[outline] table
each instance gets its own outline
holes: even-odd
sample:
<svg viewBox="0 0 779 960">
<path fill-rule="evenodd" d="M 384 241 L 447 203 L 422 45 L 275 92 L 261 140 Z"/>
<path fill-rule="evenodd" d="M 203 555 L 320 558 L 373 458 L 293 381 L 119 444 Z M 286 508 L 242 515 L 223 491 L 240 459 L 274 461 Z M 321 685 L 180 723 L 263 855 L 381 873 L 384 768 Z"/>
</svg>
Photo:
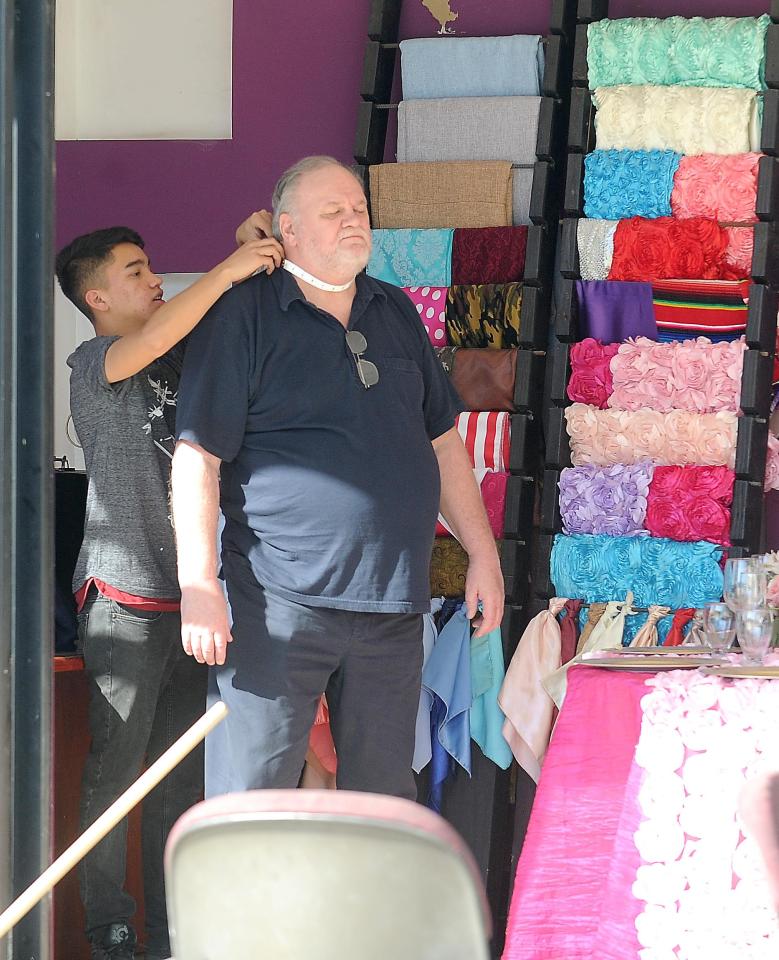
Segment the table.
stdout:
<svg viewBox="0 0 779 960">
<path fill-rule="evenodd" d="M 739 790 L 749 777 L 767 769 L 779 769 L 776 723 L 779 712 L 779 680 L 709 678 L 699 671 L 624 672 L 575 665 L 569 673 L 567 695 L 544 764 L 517 872 L 508 925 L 504 960 L 712 960 L 737 957 L 763 960 L 779 955 L 779 934 L 756 845 L 741 833 L 735 810 Z"/>
</svg>

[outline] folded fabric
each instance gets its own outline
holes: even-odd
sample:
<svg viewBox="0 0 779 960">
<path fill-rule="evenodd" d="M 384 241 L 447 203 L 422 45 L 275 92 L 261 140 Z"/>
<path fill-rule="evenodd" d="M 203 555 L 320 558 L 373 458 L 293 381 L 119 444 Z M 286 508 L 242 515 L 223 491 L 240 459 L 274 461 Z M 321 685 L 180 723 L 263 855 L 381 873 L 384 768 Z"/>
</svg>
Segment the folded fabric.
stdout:
<svg viewBox="0 0 779 960">
<path fill-rule="evenodd" d="M 417 774 L 429 763 L 432 757 L 431 730 L 431 710 L 433 703 L 433 698 L 429 691 L 421 685 L 415 729 L 415 745 L 412 763 L 412 768 Z M 443 598 L 432 598 L 430 612 L 423 615 L 423 670 L 429 659 L 438 635 L 435 618 L 435 614 L 439 612 L 443 604 Z"/>
<path fill-rule="evenodd" d="M 452 246 L 451 284 L 496 284 L 522 281 L 524 274 L 528 230 L 526 226 L 511 227 L 468 228 L 455 229 Z"/>
<path fill-rule="evenodd" d="M 596 150 L 585 157 L 584 194 L 584 215 L 589 218 L 615 220 L 637 216 L 650 218 L 672 215 L 671 201 L 675 174 L 680 164 L 681 155 L 672 151 Z"/>
<path fill-rule="evenodd" d="M 369 171 L 372 226 L 376 228 L 443 228 L 504 226 L 512 224 L 513 192 L 511 163 L 503 161 L 453 161 L 438 163 L 389 163 L 370 166 Z"/>
<path fill-rule="evenodd" d="M 400 44 L 402 87 L 404 100 L 463 97 L 539 96 L 544 64 L 543 49 L 539 35 L 517 35 L 503 37 L 439 37 L 403 40 Z"/>
<path fill-rule="evenodd" d="M 590 337 L 605 343 L 619 342 L 633 336 L 644 336 L 654 340 L 657 336 L 657 326 L 652 298 L 652 287 L 646 283 L 601 280 L 576 280 L 579 334 L 583 338 Z"/>
<path fill-rule="evenodd" d="M 613 391 L 611 361 L 619 349 L 619 343 L 604 344 L 593 338 L 588 337 L 572 345 L 570 351 L 571 373 L 567 388 L 567 396 L 573 402 L 585 403 L 600 408 L 606 408 Z"/>
<path fill-rule="evenodd" d="M 505 676 L 505 669 L 501 631 L 497 628 L 479 639 L 473 635 L 470 640 L 470 662 L 472 699 L 469 718 L 471 737 L 485 756 L 502 769 L 508 769 L 512 760 L 512 752 L 502 733 L 505 716 L 497 701 Z"/>
<path fill-rule="evenodd" d="M 558 668 L 561 660 L 561 632 L 557 617 L 565 604 L 565 599 L 556 597 L 549 600 L 549 609 L 539 613 L 528 623 L 506 672 L 506 676 L 497 701 L 506 717 L 503 729 L 503 735 L 518 763 L 537 784 L 542 762 L 548 746 L 552 728 L 553 701 L 542 685 L 543 678 Z"/>
<path fill-rule="evenodd" d="M 511 284 L 455 285 L 449 288 L 446 304 L 446 326 L 449 343 L 459 346 L 500 349 L 515 347 L 519 344 L 520 321 L 522 297 L 522 283 Z"/>
<path fill-rule="evenodd" d="M 591 88 L 628 84 L 677 85 L 703 87 L 743 87 L 759 90 L 764 87 L 765 40 L 770 17 L 765 15 L 756 18 L 703 17 L 631 18 L 598 21 L 590 24 L 587 31 L 588 80 Z"/>
<path fill-rule="evenodd" d="M 560 534 L 555 537 L 551 560 L 551 576 L 557 593 L 583 599 L 588 602 L 608 602 L 608 598 L 623 597 L 632 590 L 635 606 L 664 605 L 675 610 L 684 607 L 702 607 L 705 603 L 719 600 L 722 596 L 723 578 L 720 562 L 722 549 L 708 542 L 680 543 L 671 540 L 647 537 L 619 537 L 579 535 L 567 536 Z"/>
<path fill-rule="evenodd" d="M 456 426 L 462 438 L 474 468 L 498 471 L 509 470 L 511 433 L 510 415 L 505 412 L 463 412 L 456 416 Z"/>
<path fill-rule="evenodd" d="M 670 343 L 657 343 L 641 336 L 619 345 L 610 366 L 613 389 L 606 404 L 613 409 L 638 411 L 644 408 L 657 411 L 685 410 L 700 414 L 739 410 L 743 361 L 746 344 L 743 339 L 734 342 L 714 343 L 705 337 Z M 583 399 L 578 395 L 570 399 Z"/>
<path fill-rule="evenodd" d="M 581 631 L 577 645 L 576 651 L 577 655 L 581 653 L 587 648 L 588 639 L 606 611 L 607 603 L 590 603 L 588 607 L 580 609 L 580 619 Z"/>
<path fill-rule="evenodd" d="M 657 466 L 654 472 L 648 495 L 645 522 L 646 529 L 655 537 L 664 537 L 679 541 L 693 541 L 704 540 L 726 546 L 730 545 L 731 506 L 733 497 L 734 472 L 726 467 L 670 466 Z"/>
<path fill-rule="evenodd" d="M 404 291 L 413 302 L 428 335 L 429 340 L 434 346 L 441 347 L 447 343 L 445 313 L 447 287 L 413 286 L 411 287 L 404 287 Z"/>
<path fill-rule="evenodd" d="M 449 537 L 435 538 L 431 555 L 430 578 L 431 596 L 442 596 L 448 598 L 463 597 L 465 592 L 465 583 L 468 565 L 468 555 L 456 539 Z"/>
<path fill-rule="evenodd" d="M 742 278 L 750 276 L 753 256 L 754 236 L 754 227 L 738 227 L 727 227 L 723 228 L 726 238 L 726 247 L 724 256 L 725 264 L 728 269 L 728 276 L 732 278 Z"/>
<path fill-rule="evenodd" d="M 402 101 L 398 108 L 397 162 L 505 160 L 517 166 L 532 167 L 536 161 L 536 145 L 541 97 L 468 97 Z"/>
<path fill-rule="evenodd" d="M 618 222 L 613 239 L 613 253 L 608 279 L 628 281 L 649 281 L 668 278 L 691 279 L 740 279 L 749 275 L 749 267 L 744 268 L 740 252 L 742 239 L 739 234 L 732 242 L 728 231 L 713 220 L 702 218 L 678 219 L 662 217 L 653 220 L 637 217 Z M 729 246 L 738 245 L 731 253 Z"/>
<path fill-rule="evenodd" d="M 653 463 L 645 461 L 629 465 L 617 464 L 607 467 L 588 465 L 563 469 L 559 482 L 559 502 L 564 534 L 600 534 L 614 536 L 646 535 L 645 522 L 647 511 L 647 500 L 654 469 Z"/>
<path fill-rule="evenodd" d="M 506 471 L 480 470 L 475 470 L 476 479 L 479 486 L 483 504 L 495 539 L 499 539 L 503 536 L 504 528 L 507 484 L 509 475 Z M 441 515 L 439 515 L 435 533 L 436 537 L 452 535 L 452 532 Z"/>
<path fill-rule="evenodd" d="M 577 240 L 580 276 L 582 280 L 604 280 L 609 276 L 614 250 L 614 237 L 619 221 L 611 220 L 579 219 L 577 226 Z"/>
<path fill-rule="evenodd" d="M 512 412 L 516 409 L 514 401 L 516 378 L 517 348 L 487 350 L 454 346 L 449 346 L 435 349 L 445 371 L 449 375 L 456 390 L 466 409 L 473 410 L 506 411 Z"/>
<path fill-rule="evenodd" d="M 450 229 L 410 229 L 372 230 L 372 251 L 366 272 L 371 276 L 397 286 L 406 287 L 428 285 L 435 287 L 448 287 L 452 281 L 452 248 L 454 231 Z"/>
<path fill-rule="evenodd" d="M 658 622 L 670 613 L 670 608 L 657 605 L 650 605 L 647 612 L 647 618 L 645 622 L 639 629 L 629 644 L 632 647 L 642 647 L 657 646 L 659 643 L 658 631 L 657 626 Z"/>
<path fill-rule="evenodd" d="M 755 91 L 745 89 L 663 86 L 638 86 L 620 85 L 594 89 L 592 96 L 596 110 L 596 148 L 601 149 L 654 150 L 671 150 L 684 155 L 745 153 L 760 147 L 759 114 Z"/>
<path fill-rule="evenodd" d="M 679 410 L 663 413 L 644 409 L 637 411 L 602 410 L 575 402 L 564 411 L 570 440 L 572 461 L 575 466 L 590 464 L 609 466 L 617 463 L 632 464 L 648 459 L 659 465 L 681 465 L 734 466 L 737 424 L 737 414 L 729 412 L 697 414 Z"/>
<path fill-rule="evenodd" d="M 652 304 L 657 327 L 657 339 L 686 339 L 700 335 L 707 335 L 711 340 L 733 339 L 741 335 L 746 328 L 749 291 L 749 281 L 686 280 L 668 279 L 654 281 L 651 287 Z M 615 341 L 627 337 L 614 337 Z M 639 335 L 653 337 L 649 334 L 643 333 Z"/>
<path fill-rule="evenodd" d="M 677 218 L 706 217 L 727 222 L 752 222 L 756 220 L 755 209 L 757 193 L 757 183 L 760 154 L 752 152 L 729 155 L 703 154 L 699 156 L 682 157 L 675 173 L 670 201 L 673 216 Z"/>
</svg>

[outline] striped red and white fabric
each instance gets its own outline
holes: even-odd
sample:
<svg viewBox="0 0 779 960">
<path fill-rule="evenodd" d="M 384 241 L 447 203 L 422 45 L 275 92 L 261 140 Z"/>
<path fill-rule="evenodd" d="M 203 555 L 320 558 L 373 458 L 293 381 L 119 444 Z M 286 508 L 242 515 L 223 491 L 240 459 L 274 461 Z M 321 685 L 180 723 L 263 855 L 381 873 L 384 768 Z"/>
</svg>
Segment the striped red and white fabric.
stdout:
<svg viewBox="0 0 779 960">
<path fill-rule="evenodd" d="M 474 468 L 501 471 L 508 471 L 510 444 L 510 416 L 508 412 L 464 412 L 457 416 L 456 426 L 463 440 Z"/>
</svg>

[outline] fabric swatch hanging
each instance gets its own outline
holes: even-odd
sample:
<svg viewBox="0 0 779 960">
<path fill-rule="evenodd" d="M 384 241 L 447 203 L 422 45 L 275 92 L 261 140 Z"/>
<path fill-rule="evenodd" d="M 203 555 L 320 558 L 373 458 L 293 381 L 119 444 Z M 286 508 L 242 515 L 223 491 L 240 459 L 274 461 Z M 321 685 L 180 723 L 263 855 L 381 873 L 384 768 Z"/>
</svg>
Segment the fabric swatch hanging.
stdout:
<svg viewBox="0 0 779 960">
<path fill-rule="evenodd" d="M 750 281 L 683 280 L 668 279 L 653 282 L 651 288 L 652 305 L 657 328 L 657 338 L 664 341 L 688 339 L 700 335 L 705 335 L 714 340 L 736 340 L 746 329 Z"/>
<path fill-rule="evenodd" d="M 449 346 L 435 349 L 444 371 L 449 375 L 465 408 L 469 410 L 482 410 L 515 412 L 514 400 L 516 384 L 517 348 L 489 350 L 456 346 Z"/>
<path fill-rule="evenodd" d="M 752 222 L 757 219 L 755 211 L 759 162 L 761 154 L 752 152 L 732 155 L 705 154 L 698 156 L 682 157 L 674 177 L 670 203 L 673 216 L 677 218 L 706 217 L 723 222 Z"/>
<path fill-rule="evenodd" d="M 731 505 L 733 498 L 734 472 L 725 467 L 699 467 L 657 466 L 649 488 L 645 521 L 646 529 L 654 536 L 689 542 L 704 540 L 725 546 L 730 546 Z"/>
<path fill-rule="evenodd" d="M 646 536 L 645 522 L 647 513 L 647 503 L 654 466 L 646 461 L 630 465 L 616 464 L 609 467 L 599 467 L 591 465 L 562 469 L 559 482 L 559 500 L 564 534 L 600 534 L 612 536 Z"/>
<path fill-rule="evenodd" d="M 619 221 L 610 220 L 580 219 L 577 224 L 577 241 L 580 275 L 582 280 L 588 281 L 595 280 L 604 280 L 609 276 L 614 252 L 614 238 Z"/>
<path fill-rule="evenodd" d="M 611 149 L 594 151 L 585 157 L 584 194 L 584 215 L 589 218 L 616 220 L 637 216 L 650 218 L 672 215 L 671 200 L 675 174 L 682 158 L 677 152 L 656 150 L 648 151 Z"/>
<path fill-rule="evenodd" d="M 644 150 L 670 150 L 684 155 L 744 153 L 759 149 L 760 137 L 759 108 L 755 92 L 747 89 L 661 86 L 620 86 L 595 88 L 592 98 L 597 111 L 595 119 L 597 149 Z"/>
<path fill-rule="evenodd" d="M 452 248 L 454 231 L 450 229 L 373 229 L 372 234 L 372 251 L 366 271 L 370 276 L 401 287 L 421 286 L 448 287 L 452 282 Z"/>
<path fill-rule="evenodd" d="M 573 402 L 585 403 L 602 409 L 608 407 L 613 391 L 611 363 L 621 346 L 617 343 L 602 343 L 590 336 L 570 346 L 570 357 L 571 373 L 566 391 L 569 399 Z"/>
<path fill-rule="evenodd" d="M 431 559 L 430 576 L 431 596 L 442 596 L 448 598 L 456 598 L 463 597 L 465 592 L 465 583 L 468 565 L 468 555 L 459 543 L 452 537 L 441 537 L 434 540 Z M 502 541 L 495 541 L 499 555 L 502 549 Z"/>
<path fill-rule="evenodd" d="M 522 280 L 524 275 L 528 230 L 526 226 L 513 227 L 467 228 L 455 229 L 452 246 L 451 285 L 512 283 Z"/>
<path fill-rule="evenodd" d="M 509 474 L 505 471 L 483 470 L 475 470 L 476 480 L 480 490 L 482 501 L 493 535 L 496 540 L 503 536 L 504 531 L 506 496 Z M 443 517 L 439 515 L 435 533 L 436 537 L 452 535 L 452 531 L 447 526 Z"/>
<path fill-rule="evenodd" d="M 502 769 L 508 769 L 512 760 L 512 752 L 503 735 L 504 714 L 499 705 L 498 698 L 505 676 L 505 668 L 501 630 L 497 628 L 484 636 L 470 638 L 470 661 L 472 701 L 470 711 L 470 727 L 471 737 L 485 756 Z"/>
<path fill-rule="evenodd" d="M 677 85 L 701 87 L 741 87 L 761 90 L 764 86 L 765 40 L 770 17 L 765 15 L 756 18 L 704 17 L 628 18 L 597 21 L 587 27 L 587 50 L 588 80 L 591 88 L 630 84 Z"/>
<path fill-rule="evenodd" d="M 413 302 L 428 335 L 430 342 L 437 347 L 441 347 L 447 344 L 445 313 L 447 287 L 413 286 L 411 287 L 404 287 L 404 291 Z"/>
<path fill-rule="evenodd" d="M 370 166 L 369 171 L 372 227 L 377 228 L 442 228 L 508 226 L 512 224 L 513 188 L 511 163 L 503 161 L 452 161 L 437 163 L 389 163 Z"/>
<path fill-rule="evenodd" d="M 402 87 L 404 100 L 465 97 L 539 96 L 544 66 L 543 44 L 539 35 L 515 35 L 504 37 L 444 37 L 411 39 L 400 42 Z"/>
<path fill-rule="evenodd" d="M 511 424 L 510 415 L 505 412 L 463 412 L 456 416 L 456 427 L 462 438 L 474 469 L 483 469 L 497 471 L 505 471 L 509 470 L 511 434 Z"/>
<path fill-rule="evenodd" d="M 653 306 L 651 285 L 647 283 L 600 280 L 576 280 L 576 290 L 578 309 L 578 327 L 580 336 L 593 338 L 605 344 L 619 342 L 629 337 L 643 336 L 656 340 L 658 331 Z"/>
<path fill-rule="evenodd" d="M 449 288 L 446 303 L 446 327 L 449 344 L 470 347 L 504 349 L 518 346 L 521 320 L 522 283 L 511 284 L 455 285 Z"/>
</svg>

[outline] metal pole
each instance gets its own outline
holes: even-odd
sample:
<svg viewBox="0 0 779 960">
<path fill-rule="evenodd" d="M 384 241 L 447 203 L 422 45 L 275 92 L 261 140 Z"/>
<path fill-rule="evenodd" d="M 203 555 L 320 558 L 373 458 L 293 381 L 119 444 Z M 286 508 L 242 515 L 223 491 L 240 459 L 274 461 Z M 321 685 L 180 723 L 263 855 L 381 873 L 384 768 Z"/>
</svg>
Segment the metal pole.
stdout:
<svg viewBox="0 0 779 960">
<path fill-rule="evenodd" d="M 41 874 L 51 861 L 52 682 L 53 672 L 53 471 L 52 467 L 53 339 L 53 223 L 54 139 L 53 116 L 54 0 L 15 0 L 14 56 L 16 137 L 15 173 L 16 215 L 16 311 L 16 385 L 13 410 L 16 469 L 14 497 L 15 506 L 13 654 L 14 797 L 13 810 L 13 892 L 18 895 Z M 49 896 L 15 928 L 12 938 L 12 960 L 48 960 L 51 956 L 51 908 Z"/>
<path fill-rule="evenodd" d="M 12 630 L 11 625 L 13 512 L 11 499 L 13 452 L 11 409 L 12 404 L 13 358 L 12 287 L 13 281 L 12 207 L 13 79 L 13 4 L 6 0 L 0 0 L 0 903 L 7 904 L 12 897 L 11 848 L 12 822 L 12 798 L 11 657 Z M 0 944 L 0 956 L 5 960 L 7 952 Z"/>
</svg>

